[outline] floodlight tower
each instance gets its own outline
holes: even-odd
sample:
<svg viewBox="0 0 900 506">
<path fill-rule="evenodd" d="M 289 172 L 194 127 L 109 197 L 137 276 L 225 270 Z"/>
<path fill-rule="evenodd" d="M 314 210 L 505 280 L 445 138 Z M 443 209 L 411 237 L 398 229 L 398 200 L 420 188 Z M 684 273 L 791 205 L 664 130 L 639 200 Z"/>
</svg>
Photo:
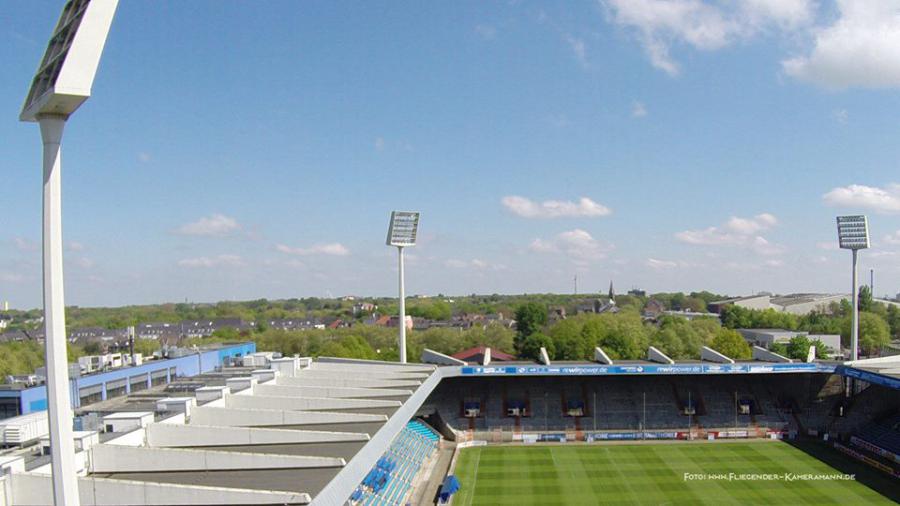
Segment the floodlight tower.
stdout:
<svg viewBox="0 0 900 506">
<path fill-rule="evenodd" d="M 403 248 L 415 246 L 419 216 L 419 212 L 392 211 L 386 244 L 398 248 L 399 270 L 399 357 L 401 363 L 406 363 L 406 329 L 404 263 Z"/>
<path fill-rule="evenodd" d="M 90 95 L 91 87 L 117 5 L 118 0 L 68 0 L 65 5 L 31 85 L 20 115 L 20 120 L 39 123 L 43 146 L 43 291 L 49 425 L 51 446 L 53 494 L 55 506 L 78 506 L 80 502 L 74 459 L 73 425 L 67 361 L 63 281 L 60 144 L 66 120 Z"/>
<path fill-rule="evenodd" d="M 858 341 L 859 323 L 858 304 L 859 294 L 858 271 L 858 250 L 869 248 L 869 237 L 867 217 L 862 215 L 836 217 L 840 249 L 852 249 L 852 302 L 851 345 L 851 360 L 855 362 L 858 358 Z"/>
</svg>

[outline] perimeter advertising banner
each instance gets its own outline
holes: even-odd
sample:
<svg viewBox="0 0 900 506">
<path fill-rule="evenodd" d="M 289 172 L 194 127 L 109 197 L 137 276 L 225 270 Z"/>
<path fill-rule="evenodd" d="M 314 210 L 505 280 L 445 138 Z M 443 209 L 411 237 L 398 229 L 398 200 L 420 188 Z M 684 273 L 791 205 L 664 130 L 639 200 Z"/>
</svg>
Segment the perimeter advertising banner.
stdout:
<svg viewBox="0 0 900 506">
<path fill-rule="evenodd" d="M 636 440 L 679 439 L 683 438 L 683 434 L 678 432 L 647 432 L 643 433 L 639 432 L 600 432 L 596 433 L 590 433 L 586 435 L 586 440 L 589 442 L 595 441 Z"/>
<path fill-rule="evenodd" d="M 610 375 L 682 375 L 701 374 L 806 373 L 835 373 L 835 366 L 815 363 L 776 363 L 774 364 L 693 364 L 657 365 L 653 364 L 629 365 L 613 365 L 541 366 L 537 365 L 501 366 L 465 366 L 460 368 L 461 375 L 498 376 L 515 376 L 524 375 L 547 376 L 587 376 Z"/>
</svg>

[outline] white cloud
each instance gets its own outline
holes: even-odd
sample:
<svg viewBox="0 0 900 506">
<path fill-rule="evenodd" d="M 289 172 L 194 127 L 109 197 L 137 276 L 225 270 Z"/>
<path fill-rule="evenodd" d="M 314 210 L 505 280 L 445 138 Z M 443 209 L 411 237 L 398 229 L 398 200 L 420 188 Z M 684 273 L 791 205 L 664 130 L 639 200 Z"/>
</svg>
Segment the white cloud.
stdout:
<svg viewBox="0 0 900 506">
<path fill-rule="evenodd" d="M 94 268 L 95 262 L 89 258 L 83 257 L 79 257 L 74 259 L 74 264 L 83 269 L 89 269 Z"/>
<path fill-rule="evenodd" d="M 883 241 L 888 244 L 895 245 L 900 245 L 900 230 L 899 230 L 891 234 L 888 234 L 883 237 Z"/>
<path fill-rule="evenodd" d="M 839 249 L 836 239 L 835 241 L 821 241 L 816 243 L 816 247 L 823 250 L 830 251 L 835 251 Z"/>
<path fill-rule="evenodd" d="M 505 196 L 501 202 L 509 211 L 521 217 L 530 218 L 590 217 L 606 216 L 612 213 L 609 208 L 586 197 L 582 197 L 578 202 L 549 200 L 539 203 L 520 196 Z"/>
<path fill-rule="evenodd" d="M 668 53 L 672 42 L 681 42 L 686 43 L 698 49 L 710 50 L 719 48 L 729 43 L 735 29 L 729 21 L 725 19 L 719 9 L 697 0 L 605 0 L 605 5 L 609 8 L 616 23 L 635 29 L 638 37 L 653 65 L 671 75 L 677 75 L 680 69 Z"/>
<path fill-rule="evenodd" d="M 837 109 L 833 111 L 833 116 L 836 122 L 840 124 L 846 124 L 849 118 L 849 112 L 845 109 Z"/>
<path fill-rule="evenodd" d="M 812 21 L 814 3 L 810 0 L 746 0 L 724 3 L 710 3 L 699 0 L 600 0 L 606 6 L 612 21 L 620 25 L 634 30 L 652 65 L 671 75 L 677 75 L 681 70 L 669 53 L 673 45 L 686 45 L 698 50 L 712 51 L 722 48 L 739 39 L 752 37 L 771 26 L 780 29 L 794 29 Z"/>
<path fill-rule="evenodd" d="M 146 152 L 139 152 L 137 156 L 139 161 L 143 163 L 147 163 L 151 161 L 152 158 L 150 154 Z"/>
<path fill-rule="evenodd" d="M 682 231 L 676 234 L 676 239 L 689 244 L 718 246 L 725 245 L 738 245 L 747 244 L 752 235 L 770 228 L 777 224 L 777 219 L 769 213 L 763 213 L 750 218 L 731 217 L 722 228 L 718 227 L 710 227 L 703 229 Z"/>
<path fill-rule="evenodd" d="M 208 268 L 226 266 L 241 266 L 246 265 L 244 261 L 239 255 L 225 254 L 224 254 L 213 257 L 199 257 L 182 259 L 178 261 L 178 265 L 182 267 L 193 268 Z"/>
<path fill-rule="evenodd" d="M 781 254 L 785 251 L 783 246 L 772 243 L 757 233 L 768 230 L 777 225 L 777 218 L 769 213 L 763 213 L 750 218 L 732 217 L 721 227 L 714 226 L 703 229 L 681 231 L 675 234 L 676 239 L 682 242 L 696 245 L 745 247 L 760 255 L 769 256 Z"/>
<path fill-rule="evenodd" d="M 317 255 L 346 256 L 350 254 L 350 250 L 340 243 L 318 243 L 308 247 L 292 247 L 282 244 L 278 244 L 275 248 L 279 251 L 286 254 L 301 256 Z"/>
<path fill-rule="evenodd" d="M 493 264 L 477 258 L 473 258 L 472 260 L 460 260 L 456 258 L 452 258 L 444 261 L 444 266 L 453 269 L 470 269 L 482 271 L 490 269 L 497 271 L 506 269 L 506 266 L 502 264 Z"/>
<path fill-rule="evenodd" d="M 760 255 L 767 256 L 773 256 L 782 254 L 786 250 L 783 246 L 769 242 L 768 240 L 760 236 L 755 236 L 750 246 L 753 251 Z"/>
<path fill-rule="evenodd" d="M 613 246 L 601 242 L 592 237 L 587 231 L 580 229 L 562 232 L 551 240 L 536 239 L 530 244 L 529 250 L 540 253 L 562 253 L 569 257 L 575 264 L 583 265 L 590 262 L 604 259 Z"/>
<path fill-rule="evenodd" d="M 632 107 L 631 116 L 635 118 L 640 118 L 645 117 L 648 113 L 643 103 L 639 101 L 633 101 Z"/>
<path fill-rule="evenodd" d="M 836 187 L 822 196 L 825 203 L 831 206 L 840 207 L 853 207 L 872 210 L 881 213 L 900 213 L 900 184 L 892 183 L 883 188 L 854 184 L 844 187 Z"/>
<path fill-rule="evenodd" d="M 289 259 L 289 260 L 285 262 L 285 265 L 294 269 L 305 269 L 307 265 L 303 262 L 297 259 Z"/>
<path fill-rule="evenodd" d="M 768 213 L 763 213 L 751 218 L 731 217 L 726 224 L 727 229 L 739 234 L 754 234 L 769 229 L 777 224 L 777 219 L 772 215 Z"/>
<path fill-rule="evenodd" d="M 444 265 L 449 268 L 460 269 L 487 270 L 489 269 L 494 270 L 505 270 L 507 266 L 500 264 L 493 264 L 477 258 L 468 261 L 457 259 L 449 259 L 444 262 Z"/>
<path fill-rule="evenodd" d="M 470 263 L 473 267 L 481 269 L 487 268 L 489 265 L 488 263 L 482 260 L 478 259 L 472 259 Z"/>
<path fill-rule="evenodd" d="M 551 241 L 547 241 L 539 238 L 535 238 L 529 246 L 529 250 L 536 252 L 543 253 L 555 252 L 559 251 L 555 244 Z"/>
<path fill-rule="evenodd" d="M 376 137 L 375 141 L 374 142 L 374 147 L 376 151 L 383 151 L 385 148 L 385 141 L 383 137 Z"/>
<path fill-rule="evenodd" d="M 484 39 L 487 40 L 491 40 L 496 37 L 497 31 L 495 27 L 490 25 L 480 24 L 475 27 L 476 33 Z"/>
<path fill-rule="evenodd" d="M 0 271 L 0 282 L 9 283 L 19 283 L 25 280 L 24 276 L 20 274 Z"/>
<path fill-rule="evenodd" d="M 742 0 L 742 12 L 747 22 L 758 26 L 771 22 L 784 29 L 789 29 L 807 25 L 812 22 L 814 17 L 815 3 L 809 0 Z"/>
<path fill-rule="evenodd" d="M 176 230 L 176 232 L 183 235 L 202 236 L 209 236 L 222 237 L 241 230 L 241 225 L 233 218 L 220 214 L 214 214 L 208 217 L 203 217 L 196 221 L 183 225 Z"/>
<path fill-rule="evenodd" d="M 68 247 L 69 251 L 78 252 L 83 251 L 85 248 L 84 244 L 79 242 L 73 241 L 68 243 Z"/>
<path fill-rule="evenodd" d="M 39 247 L 38 243 L 21 237 L 17 237 L 13 239 L 15 247 L 20 251 L 26 252 L 30 252 L 37 251 Z"/>
<path fill-rule="evenodd" d="M 570 48 L 575 58 L 583 68 L 588 66 L 587 55 L 587 51 L 585 43 L 582 39 L 576 37 L 566 32 L 563 36 Z"/>
<path fill-rule="evenodd" d="M 782 62 L 783 69 L 788 75 L 829 88 L 841 89 L 854 86 L 872 88 L 900 87 L 900 0 L 837 0 L 837 6 L 840 14 L 832 25 L 814 30 L 814 40 L 809 54 L 788 59 Z"/>
<path fill-rule="evenodd" d="M 651 268 L 658 270 L 662 270 L 675 268 L 679 266 L 678 262 L 673 261 L 663 260 L 652 258 L 647 258 L 646 265 Z"/>
</svg>

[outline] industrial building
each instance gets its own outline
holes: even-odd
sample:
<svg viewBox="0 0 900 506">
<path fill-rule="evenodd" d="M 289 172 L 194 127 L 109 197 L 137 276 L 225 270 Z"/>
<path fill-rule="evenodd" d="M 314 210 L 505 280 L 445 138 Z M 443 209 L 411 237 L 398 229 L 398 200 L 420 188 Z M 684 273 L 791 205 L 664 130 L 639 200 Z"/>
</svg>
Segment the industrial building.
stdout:
<svg viewBox="0 0 900 506">
<path fill-rule="evenodd" d="M 774 344 L 786 344 L 793 338 L 797 336 L 803 336 L 812 341 L 819 340 L 831 351 L 826 355 L 826 350 L 816 350 L 817 355 L 825 358 L 829 358 L 842 355 L 841 336 L 836 334 L 811 334 L 805 331 L 799 331 L 780 329 L 737 329 L 740 333 L 750 344 L 768 349 Z"/>
<path fill-rule="evenodd" d="M 148 361 L 133 367 L 124 367 L 81 376 L 78 364 L 70 370 L 70 394 L 74 408 L 156 386 L 170 383 L 177 377 L 193 376 L 219 368 L 227 362 L 255 352 L 256 347 L 254 342 L 226 345 L 213 345 L 195 350 L 182 350 L 184 355 L 173 358 Z M 0 419 L 26 414 L 47 409 L 47 389 L 45 385 L 33 386 L 21 383 L 0 385 Z"/>
<path fill-rule="evenodd" d="M 747 309 L 760 310 L 773 309 L 777 311 L 798 315 L 805 315 L 814 311 L 827 312 L 831 304 L 850 299 L 850 294 L 792 294 L 781 296 L 766 294 L 760 294 L 751 296 L 732 298 L 713 302 L 708 305 L 711 312 L 720 313 L 725 306 L 733 305 Z"/>
</svg>

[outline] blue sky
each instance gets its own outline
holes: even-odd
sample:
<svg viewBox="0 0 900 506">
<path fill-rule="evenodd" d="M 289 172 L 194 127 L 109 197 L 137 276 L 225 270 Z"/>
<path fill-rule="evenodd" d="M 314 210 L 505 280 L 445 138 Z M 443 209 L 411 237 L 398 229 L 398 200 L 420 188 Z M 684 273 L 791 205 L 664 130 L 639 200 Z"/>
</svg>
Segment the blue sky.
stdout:
<svg viewBox="0 0 900 506">
<path fill-rule="evenodd" d="M 704 3 L 697 0 L 608 0 L 597 2 L 363 2 L 223 1 L 159 2 L 132 0 L 120 2 L 90 100 L 70 119 L 63 144 L 67 303 L 90 306 L 189 300 L 198 301 L 354 294 L 395 294 L 396 254 L 383 243 L 391 209 L 421 210 L 420 245 L 409 252 L 407 292 L 431 294 L 569 292 L 577 273 L 580 291 L 603 291 L 611 278 L 621 291 L 635 286 L 651 291 L 707 289 L 728 294 L 849 290 L 849 252 L 835 251 L 835 214 L 868 213 L 874 248 L 862 254 L 862 269 L 876 268 L 876 293 L 900 292 L 900 121 L 900 2 L 773 0 Z M 0 298 L 20 308 L 40 305 L 40 144 L 37 126 L 16 121 L 23 98 L 63 1 L 10 0 L 0 10 L 0 155 L 4 176 L 0 246 Z"/>
</svg>

